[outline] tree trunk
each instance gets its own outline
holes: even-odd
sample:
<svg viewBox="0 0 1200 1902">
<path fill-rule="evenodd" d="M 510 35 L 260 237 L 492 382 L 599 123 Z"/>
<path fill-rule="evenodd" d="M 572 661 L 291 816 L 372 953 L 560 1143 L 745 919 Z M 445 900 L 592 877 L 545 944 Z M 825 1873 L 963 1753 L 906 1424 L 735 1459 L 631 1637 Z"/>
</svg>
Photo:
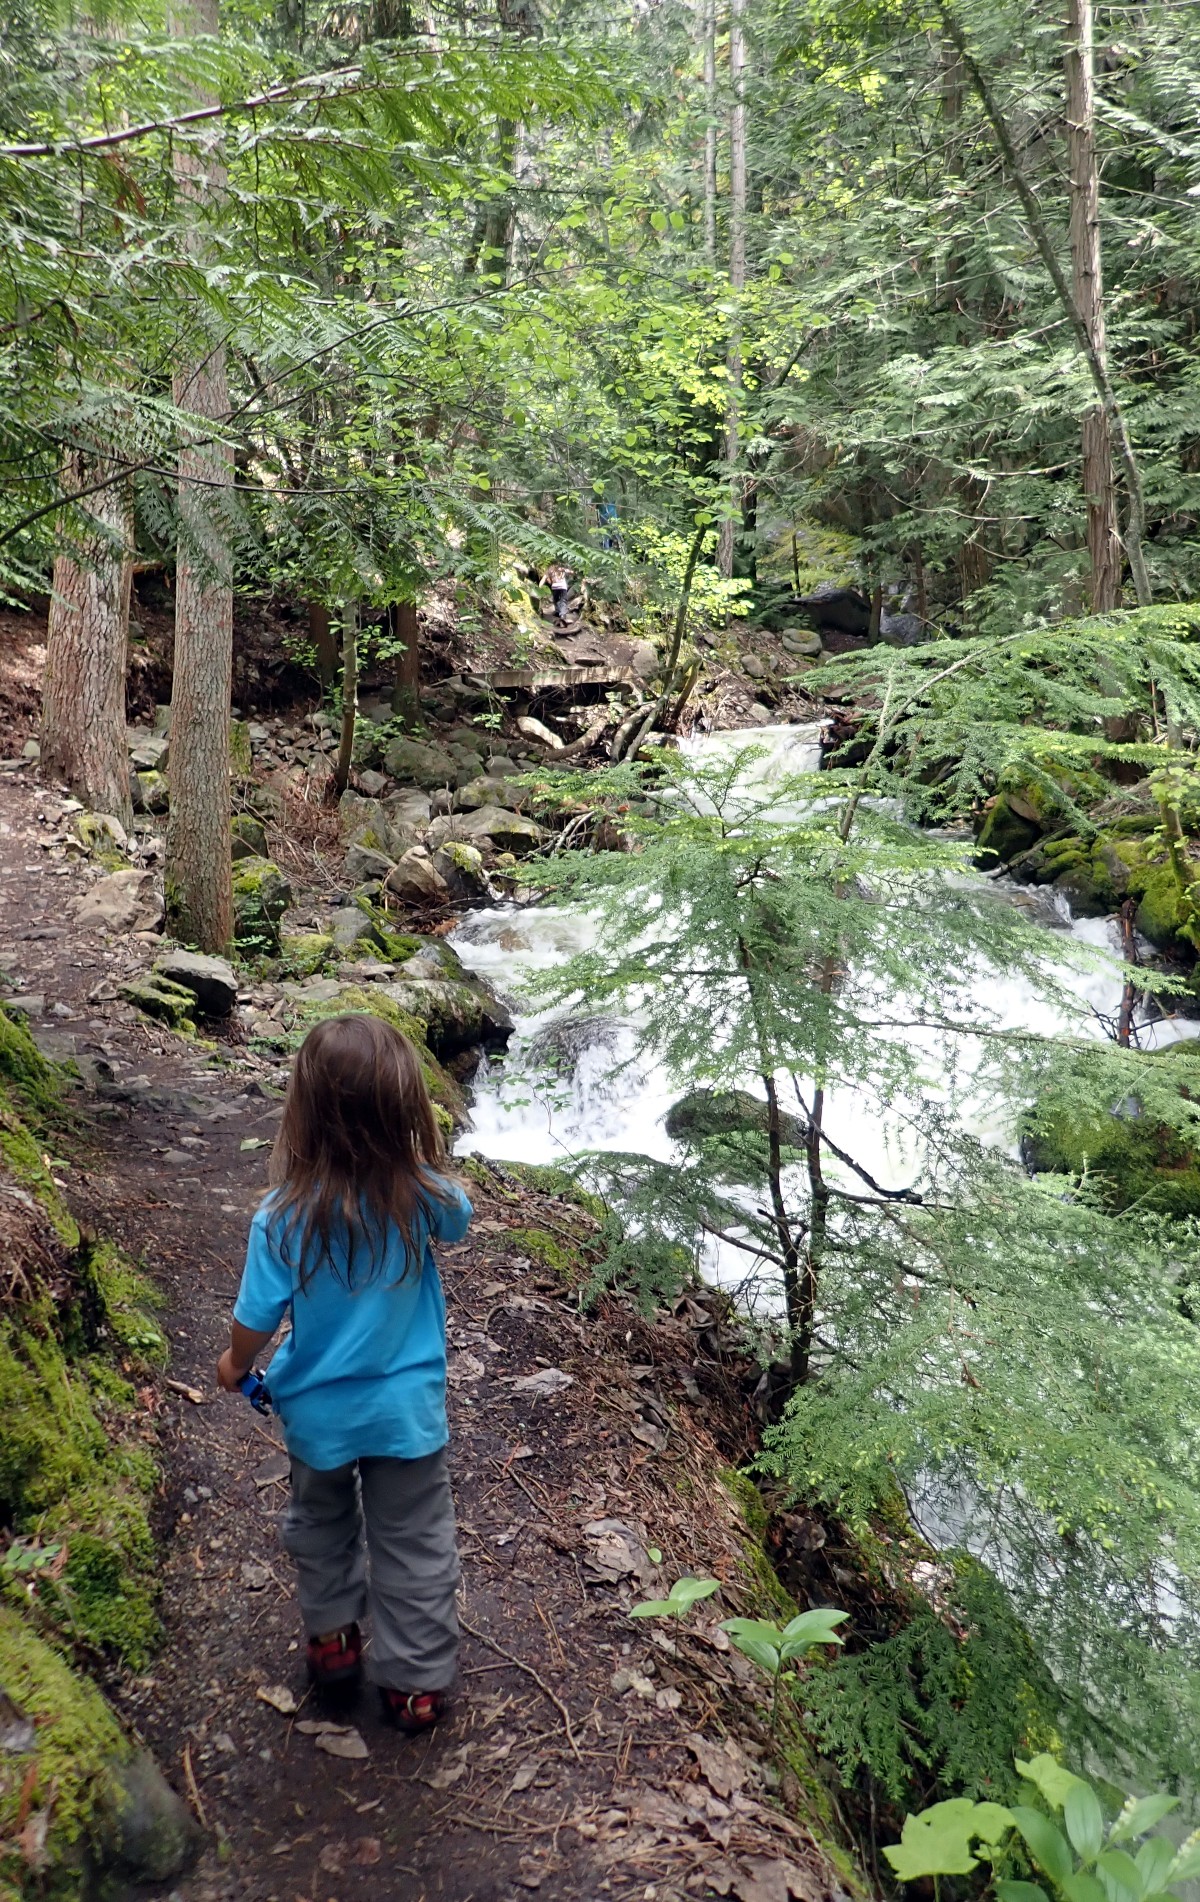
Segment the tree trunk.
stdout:
<svg viewBox="0 0 1200 1902">
<path fill-rule="evenodd" d="M 995 137 L 1006 174 L 1023 208 L 1028 229 L 1083 355 L 1105 415 L 1124 475 L 1127 503 L 1126 522 L 1123 537 L 1139 606 L 1152 603 L 1153 593 L 1144 557 L 1145 501 L 1140 467 L 1110 372 L 1107 354 L 1097 349 L 1060 264 L 1055 245 L 1004 118 L 981 67 L 970 52 L 960 23 L 946 0 L 939 0 L 939 9 L 945 30 L 958 52 Z"/>
<path fill-rule="evenodd" d="M 1065 63 L 1070 180 L 1070 232 L 1074 299 L 1098 357 L 1107 364 L 1099 211 L 1099 186 L 1094 127 L 1093 16 L 1091 0 L 1067 0 Z M 1108 611 L 1120 605 L 1123 564 L 1109 423 L 1102 405 L 1087 411 L 1082 422 L 1083 487 L 1087 505 L 1087 533 L 1091 573 L 1091 604 L 1094 612 Z"/>
<path fill-rule="evenodd" d="M 392 711 L 410 726 L 419 727 L 423 724 L 419 697 L 420 679 L 420 658 L 418 613 L 415 601 L 400 601 L 389 606 L 389 631 L 394 639 L 405 644 L 396 656 L 394 681 L 391 701 Z"/>
<path fill-rule="evenodd" d="M 339 796 L 346 790 L 352 765 L 356 726 L 358 682 L 357 653 L 358 603 L 346 603 L 344 609 L 342 645 L 342 713 L 339 746 L 334 769 L 334 785 Z"/>
<path fill-rule="evenodd" d="M 229 723 L 232 676 L 232 567 L 228 521 L 232 500 L 233 458 L 222 444 L 201 440 L 182 446 L 178 460 L 180 533 L 178 555 L 165 880 L 169 924 L 174 934 L 210 953 L 227 948 L 233 931 L 230 825 Z M 219 428 L 229 415 L 225 347 L 214 332 L 198 339 L 199 355 L 178 365 L 172 381 L 175 405 Z M 176 144 L 173 164 L 181 205 L 203 208 L 222 193 L 226 172 L 215 150 Z M 171 19 L 176 37 L 218 32 L 218 0 L 188 0 Z M 199 260 L 205 249 L 197 218 L 188 247 Z M 207 439 L 215 432 L 201 420 L 196 436 Z"/>
<path fill-rule="evenodd" d="M 704 195 L 704 231 L 705 253 L 710 265 L 715 267 L 716 257 L 717 138 L 716 99 L 716 0 L 702 0 L 702 22 L 705 100 Z"/>
<path fill-rule="evenodd" d="M 336 677 L 339 660 L 337 643 L 330 626 L 330 614 L 327 605 L 313 602 L 308 605 L 308 619 L 310 640 L 315 654 L 316 663 L 323 687 L 328 688 Z"/>
<path fill-rule="evenodd" d="M 744 75 L 746 59 L 744 23 L 745 0 L 730 0 L 730 67 L 732 98 L 730 129 L 730 289 L 736 294 L 744 291 L 746 282 L 746 134 Z M 721 525 L 718 546 L 718 569 L 725 578 L 732 576 L 736 522 L 740 506 L 740 480 L 735 472 L 739 449 L 739 417 L 738 396 L 742 386 L 741 317 L 735 314 L 727 356 L 727 367 L 730 390 L 726 424 L 725 459 L 730 469 L 730 518 Z"/>
<path fill-rule="evenodd" d="M 50 776 L 65 783 L 90 809 L 112 815 L 125 825 L 131 824 L 130 776 L 125 734 L 125 690 L 133 537 L 132 505 L 129 486 L 115 476 L 111 484 L 96 490 L 77 506 L 80 527 L 72 534 L 73 551 L 56 556 L 48 624 L 41 730 L 42 766 Z M 73 453 L 63 473 L 65 493 L 88 487 L 107 472 L 103 460 Z"/>
</svg>

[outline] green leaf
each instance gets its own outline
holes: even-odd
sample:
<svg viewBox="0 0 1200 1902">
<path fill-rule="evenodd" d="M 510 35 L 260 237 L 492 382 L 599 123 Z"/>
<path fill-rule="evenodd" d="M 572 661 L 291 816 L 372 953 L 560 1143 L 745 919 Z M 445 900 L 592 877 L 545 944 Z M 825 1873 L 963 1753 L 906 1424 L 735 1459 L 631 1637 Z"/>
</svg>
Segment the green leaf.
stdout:
<svg viewBox="0 0 1200 1902">
<path fill-rule="evenodd" d="M 1015 1766 L 1021 1777 L 1033 1782 L 1049 1805 L 1056 1810 L 1062 1808 L 1069 1790 L 1081 1781 L 1067 1770 L 1050 1753 L 1041 1753 L 1027 1761 L 1015 1758 Z"/>
<path fill-rule="evenodd" d="M 656 232 L 664 232 L 668 226 L 668 220 L 666 214 L 660 210 L 656 210 L 650 214 L 649 223 Z"/>
<path fill-rule="evenodd" d="M 1110 1847 L 1103 1850 L 1097 1859 L 1097 1869 L 1103 1880 L 1111 1902 L 1123 1902 L 1123 1898 L 1128 1898 L 1130 1902 L 1139 1902 L 1144 1892 L 1144 1884 L 1141 1873 L 1131 1856 L 1122 1849 Z"/>
<path fill-rule="evenodd" d="M 661 1564 L 663 1556 L 661 1549 L 650 1545 L 647 1549 L 647 1556 L 652 1564 L 656 1566 Z M 598 485 L 602 488 L 603 485 Z"/>
<path fill-rule="evenodd" d="M 651 1600 L 642 1602 L 630 1609 L 629 1616 L 635 1618 L 665 1617 L 674 1615 L 677 1608 L 675 1604 L 668 1600 Z"/>
<path fill-rule="evenodd" d="M 1181 1848 L 1168 1873 L 1168 1879 L 1172 1882 L 1191 1880 L 1200 1876 L 1200 1844 L 1189 1838 Z"/>
<path fill-rule="evenodd" d="M 1080 1781 L 1067 1791 L 1064 1806 L 1064 1820 L 1067 1833 L 1072 1845 L 1082 1860 L 1086 1862 L 1093 1861 L 1102 1847 L 1104 1834 L 1104 1821 L 1099 1801 L 1091 1786 Z"/>
<path fill-rule="evenodd" d="M 932 1875 L 968 1873 L 977 1866 L 977 1860 L 971 1853 L 972 1823 L 976 1806 L 969 1799 L 955 1798 L 932 1806 L 918 1815 L 908 1815 L 903 1826 L 900 1844 L 885 1847 L 883 1853 L 900 1880 L 911 1881 Z"/>
<path fill-rule="evenodd" d="M 1176 1859 L 1176 1848 L 1166 1837 L 1156 1836 L 1148 1839 L 1139 1850 L 1134 1860 L 1141 1876 L 1147 1893 L 1161 1888 L 1169 1870 Z"/>
<path fill-rule="evenodd" d="M 1014 1806 L 1012 1812 L 1015 1823 L 1030 1853 L 1039 1866 L 1057 1886 L 1061 1887 L 1073 1871 L 1073 1861 L 1069 1844 L 1064 1836 L 1043 1813 L 1024 1806 Z"/>
<path fill-rule="evenodd" d="M 735 1647 L 771 1677 L 778 1675 L 782 1660 L 777 1641 L 779 1635 L 777 1627 L 765 1625 L 760 1621 L 741 1619 L 724 1622 L 721 1628 L 728 1632 Z"/>
<path fill-rule="evenodd" d="M 1109 1834 L 1109 1842 L 1115 1844 L 1144 1834 L 1179 1804 L 1179 1798 L 1161 1793 L 1137 1799 L 1129 1799 Z"/>
<path fill-rule="evenodd" d="M 678 1580 L 671 1589 L 668 1599 L 677 1611 L 681 1605 L 684 1609 L 689 1609 L 695 1604 L 711 1596 L 720 1589 L 719 1581 L 712 1579 L 699 1579 L 686 1577 Z"/>
<path fill-rule="evenodd" d="M 1045 1891 L 1040 1885 L 1022 1880 L 1002 1879 L 996 1882 L 995 1891 L 999 1902 L 1049 1902 Z"/>
<path fill-rule="evenodd" d="M 1108 1902 L 1107 1892 L 1101 1881 L 1094 1874 L 1078 1871 L 1068 1876 L 1062 1885 L 1063 1895 L 1068 1898 L 1068 1902 Z"/>
</svg>

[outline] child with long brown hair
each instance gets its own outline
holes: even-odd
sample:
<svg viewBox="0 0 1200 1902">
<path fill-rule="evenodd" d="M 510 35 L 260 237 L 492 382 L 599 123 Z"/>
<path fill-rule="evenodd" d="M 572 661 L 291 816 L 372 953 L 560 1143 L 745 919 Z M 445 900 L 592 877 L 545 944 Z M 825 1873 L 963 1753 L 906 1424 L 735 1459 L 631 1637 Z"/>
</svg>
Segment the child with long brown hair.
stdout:
<svg viewBox="0 0 1200 1902">
<path fill-rule="evenodd" d="M 292 1326 L 270 1362 L 269 1388 L 291 1459 L 291 1501 L 283 1519 L 283 1542 L 296 1563 L 310 1677 L 319 1690 L 345 1695 L 356 1688 L 362 1673 L 361 1619 L 369 1606 L 372 1621 L 371 1674 L 380 1689 L 384 1718 L 410 1733 L 426 1729 L 441 1717 L 456 1663 L 458 1558 L 447 1462 L 445 1306 L 430 1242 L 463 1238 L 472 1206 L 447 1169 L 445 1151 L 416 1051 L 400 1032 L 371 1015 L 327 1019 L 310 1031 L 297 1056 L 271 1166 L 272 1192 L 254 1219 L 228 1347 L 217 1366 L 219 1383 L 234 1391 L 288 1314 Z"/>
</svg>

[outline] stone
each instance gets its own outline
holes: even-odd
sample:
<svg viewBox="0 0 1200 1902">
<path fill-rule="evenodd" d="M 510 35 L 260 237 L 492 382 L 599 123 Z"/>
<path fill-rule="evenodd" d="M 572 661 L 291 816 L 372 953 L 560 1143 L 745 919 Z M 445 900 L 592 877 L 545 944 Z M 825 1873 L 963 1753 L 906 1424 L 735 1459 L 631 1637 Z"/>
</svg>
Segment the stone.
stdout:
<svg viewBox="0 0 1200 1902">
<path fill-rule="evenodd" d="M 427 849 L 422 846 L 414 846 L 404 853 L 397 864 L 390 871 L 385 882 L 388 891 L 410 904 L 423 905 L 444 905 L 449 902 L 450 894 L 448 885 L 436 868 Z"/>
<path fill-rule="evenodd" d="M 768 1130 L 768 1107 L 765 1101 L 743 1090 L 702 1089 L 693 1090 L 681 1098 L 668 1110 L 664 1123 L 665 1131 L 673 1140 L 694 1143 L 746 1134 L 765 1136 Z M 803 1120 L 783 1111 L 780 1116 L 780 1139 L 787 1148 L 803 1149 L 807 1140 Z"/>
<path fill-rule="evenodd" d="M 770 725 L 773 721 L 774 717 L 770 709 L 760 702 L 755 701 L 750 703 L 746 717 L 750 724 L 757 726 Z"/>
<path fill-rule="evenodd" d="M 237 862 L 233 869 L 233 886 L 236 944 L 245 951 L 262 956 L 277 956 L 279 951 L 279 921 L 293 899 L 291 886 L 277 865 L 269 859 L 257 857 Z"/>
<path fill-rule="evenodd" d="M 428 1048 L 442 1061 L 481 1044 L 498 1049 L 506 1044 L 513 1030 L 512 1016 L 488 986 L 478 982 L 459 982 L 443 977 L 412 976 L 408 965 L 397 974 L 396 980 L 381 987 L 403 1010 L 426 1023 Z"/>
<path fill-rule="evenodd" d="M 646 639 L 637 639 L 632 642 L 631 669 L 643 682 L 653 681 L 662 671 L 662 664 L 658 650 L 654 643 Z"/>
<path fill-rule="evenodd" d="M 528 770 L 528 766 L 519 765 L 514 760 L 503 754 L 492 754 L 488 760 L 486 768 L 487 776 L 494 779 L 502 779 L 516 776 Z"/>
<path fill-rule="evenodd" d="M 741 657 L 740 662 L 741 671 L 748 677 L 755 680 L 762 680 L 768 676 L 769 670 L 761 658 L 753 654 L 748 654 Z"/>
<path fill-rule="evenodd" d="M 1007 795 L 1000 793 L 991 802 L 977 839 L 977 860 L 986 869 L 998 863 L 1005 863 L 1034 846 L 1042 829 L 1036 822 L 1023 817 L 1015 811 Z"/>
<path fill-rule="evenodd" d="M 1103 1202 L 1115 1212 L 1133 1207 L 1179 1219 L 1200 1217 L 1200 1157 L 1181 1132 L 1148 1113 L 1138 1097 L 1127 1095 L 1106 1108 L 1057 1091 L 1052 1082 L 1040 1100 L 1024 1115 L 1019 1126 L 1021 1158 L 1031 1172 L 1079 1176 L 1086 1170 Z M 1148 1070 L 1159 1087 L 1173 1088 L 1192 1101 L 1200 1091 L 1200 1055 L 1191 1039 L 1146 1056 Z"/>
<path fill-rule="evenodd" d="M 148 1750 L 138 1750 L 128 1761 L 113 1765 L 112 1791 L 101 1827 L 106 1861 L 129 1880 L 148 1883 L 166 1882 L 183 1873 L 197 1859 L 203 1835 L 189 1808 L 168 1783 Z"/>
<path fill-rule="evenodd" d="M 345 878 L 353 885 L 357 886 L 366 882 L 386 880 L 394 861 L 384 852 L 366 844 L 354 843 L 347 851 L 344 863 Z"/>
<path fill-rule="evenodd" d="M 157 770 L 136 771 L 131 777 L 131 795 L 134 812 L 144 814 L 165 814 L 169 808 L 169 783 L 164 774 Z"/>
<path fill-rule="evenodd" d="M 522 855 L 537 849 L 542 844 L 545 834 L 536 822 L 495 805 L 488 805 L 468 813 L 458 813 L 436 820 L 430 825 L 427 837 L 430 848 L 435 850 L 452 840 L 475 845 L 484 852 L 490 849 Z"/>
<path fill-rule="evenodd" d="M 252 722 L 246 727 L 247 735 L 253 747 L 261 746 L 269 743 L 271 738 L 270 730 L 259 723 Z"/>
<path fill-rule="evenodd" d="M 248 858 L 267 858 L 269 854 L 266 832 L 262 822 L 255 814 L 246 812 L 235 815 L 231 823 L 232 845 L 232 857 L 235 862 Z"/>
<path fill-rule="evenodd" d="M 30 739 L 23 744 L 21 757 L 26 761 L 33 762 L 40 761 L 41 753 L 40 743 L 36 740 Z"/>
<path fill-rule="evenodd" d="M 135 729 L 130 738 L 130 762 L 135 770 L 149 772 L 162 770 L 168 751 L 168 741 L 165 735 L 141 732 Z"/>
<path fill-rule="evenodd" d="M 128 850 L 128 836 L 121 822 L 109 814 L 81 811 L 75 816 L 74 829 L 77 838 L 89 855 L 97 857 L 106 862 L 111 858 L 125 855 Z"/>
<path fill-rule="evenodd" d="M 156 972 L 150 972 L 143 976 L 123 983 L 119 988 L 119 996 L 148 1015 L 166 1023 L 173 1028 L 182 1028 L 190 1025 L 197 1004 L 191 991 Z"/>
<path fill-rule="evenodd" d="M 71 906 L 74 922 L 81 928 L 126 932 L 157 929 L 163 918 L 163 901 L 155 887 L 153 874 L 141 868 L 131 867 L 100 879 Z"/>
<path fill-rule="evenodd" d="M 0 1002 L 6 1011 L 18 1013 L 23 1016 L 33 1017 L 43 1015 L 45 1010 L 45 994 L 15 994 L 5 993 L 0 996 Z"/>
<path fill-rule="evenodd" d="M 455 812 L 467 812 L 490 806 L 500 806 L 510 810 L 519 804 L 525 791 L 504 778 L 484 775 L 472 779 L 454 793 L 451 803 L 451 810 Z"/>
<path fill-rule="evenodd" d="M 819 634 L 805 630 L 785 628 L 780 635 L 780 643 L 787 652 L 795 656 L 807 658 L 817 658 L 823 653 L 823 645 Z"/>
<path fill-rule="evenodd" d="M 231 1013 L 237 1000 L 238 982 L 232 967 L 222 958 L 175 949 L 156 959 L 152 973 L 163 977 L 191 992 L 202 1014 L 213 1017 L 225 1017 Z"/>
<path fill-rule="evenodd" d="M 384 808 L 390 824 L 402 824 L 419 830 L 427 824 L 430 816 L 430 794 L 413 787 L 403 787 L 384 800 Z"/>
<path fill-rule="evenodd" d="M 169 704 L 158 703 L 155 707 L 152 723 L 152 732 L 159 735 L 169 735 L 171 720 L 171 709 Z"/>
<path fill-rule="evenodd" d="M 393 778 L 411 782 L 424 789 L 454 783 L 457 770 L 455 762 L 447 751 L 432 744 L 403 737 L 391 739 L 386 748 L 383 757 L 384 768 Z"/>
<path fill-rule="evenodd" d="M 357 775 L 360 789 L 367 797 L 378 797 L 386 791 L 388 784 L 387 775 L 373 769 L 365 769 Z"/>
<path fill-rule="evenodd" d="M 490 896 L 490 887 L 480 851 L 475 847 L 459 841 L 448 841 L 433 854 L 433 867 L 446 885 L 452 899 L 461 902 L 471 902 Z"/>
<path fill-rule="evenodd" d="M 330 933 L 335 951 L 347 951 L 354 947 L 368 943 L 379 949 L 385 949 L 376 922 L 365 910 L 352 905 L 341 907 L 333 914 Z"/>
</svg>

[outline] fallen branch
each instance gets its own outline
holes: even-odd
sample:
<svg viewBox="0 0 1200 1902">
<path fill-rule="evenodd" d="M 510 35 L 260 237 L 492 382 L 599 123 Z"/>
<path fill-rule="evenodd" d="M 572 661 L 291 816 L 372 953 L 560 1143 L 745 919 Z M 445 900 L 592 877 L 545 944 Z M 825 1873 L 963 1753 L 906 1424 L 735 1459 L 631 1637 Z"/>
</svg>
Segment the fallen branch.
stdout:
<svg viewBox="0 0 1200 1902">
<path fill-rule="evenodd" d="M 553 1704 L 561 1717 L 568 1743 L 577 1761 L 582 1761 L 579 1748 L 575 1739 L 568 1710 L 565 1705 L 534 1668 L 514 1655 L 492 1638 L 471 1624 L 460 1611 L 459 1621 L 463 1629 L 510 1664 L 531 1678 L 549 1701 Z"/>
</svg>

